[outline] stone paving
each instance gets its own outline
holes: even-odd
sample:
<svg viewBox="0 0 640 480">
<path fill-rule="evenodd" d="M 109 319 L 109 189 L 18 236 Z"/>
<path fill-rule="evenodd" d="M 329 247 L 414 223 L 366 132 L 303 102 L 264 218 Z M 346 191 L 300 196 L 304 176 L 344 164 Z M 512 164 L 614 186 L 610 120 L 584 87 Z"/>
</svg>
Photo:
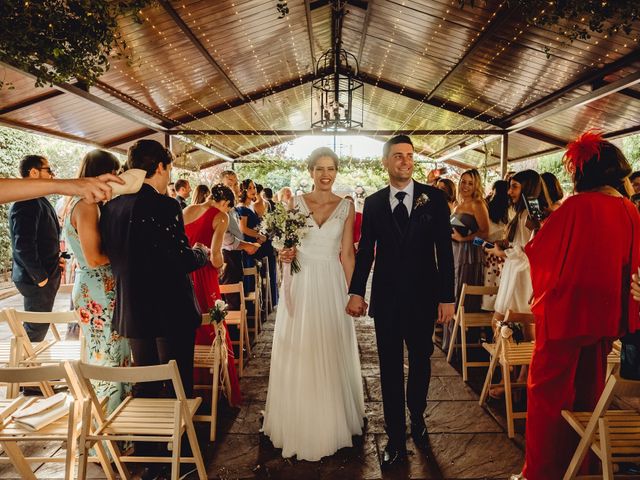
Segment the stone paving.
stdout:
<svg viewBox="0 0 640 480">
<path fill-rule="evenodd" d="M 206 444 L 207 429 L 205 424 L 197 426 L 207 467 L 208 477 L 216 479 L 388 479 L 502 479 L 520 471 L 523 461 L 522 438 L 518 436 L 514 441 L 507 438 L 503 413 L 503 402 L 496 403 L 497 409 L 483 409 L 477 404 L 478 392 L 484 369 L 473 369 L 470 385 L 464 384 L 458 371 L 447 363 L 443 352 L 436 347 L 432 361 L 432 375 L 426 419 L 431 441 L 431 451 L 423 452 L 413 447 L 410 439 L 407 444 L 410 453 L 407 465 L 382 473 L 379 466 L 379 456 L 387 442 L 383 427 L 382 406 L 373 320 L 365 318 L 356 321 L 366 402 L 367 423 L 363 437 L 354 437 L 354 447 L 341 449 L 334 455 L 319 462 L 299 461 L 281 458 L 281 451 L 273 447 L 268 438 L 259 433 L 266 396 L 274 321 L 267 322 L 253 349 L 241 386 L 245 401 L 241 408 L 231 409 L 222 400 L 219 415 L 217 440 L 212 444 Z M 49 464 L 35 471 L 38 478 L 62 478 L 61 466 Z M 52 454 L 58 449 L 55 445 L 37 444 L 28 448 L 41 454 Z M 0 464 L 0 479 L 18 479 L 17 473 L 9 466 Z M 13 297 L 0 302 L 0 309 L 11 305 L 21 308 L 21 298 Z M 91 478 L 105 478 L 100 468 L 94 466 L 90 472 Z M 56 309 L 68 308 L 68 294 L 56 303 Z M 7 333 L 0 329 L 0 339 Z M 517 429 L 522 430 L 523 426 L 521 421 Z"/>
</svg>

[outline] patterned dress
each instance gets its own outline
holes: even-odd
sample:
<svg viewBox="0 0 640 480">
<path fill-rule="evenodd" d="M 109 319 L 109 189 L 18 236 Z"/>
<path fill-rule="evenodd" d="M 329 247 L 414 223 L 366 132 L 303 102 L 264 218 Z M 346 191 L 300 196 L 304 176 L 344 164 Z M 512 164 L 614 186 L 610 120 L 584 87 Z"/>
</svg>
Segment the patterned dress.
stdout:
<svg viewBox="0 0 640 480">
<path fill-rule="evenodd" d="M 88 266 L 82 250 L 79 237 L 77 232 L 71 223 L 71 213 L 81 198 L 77 197 L 72 199 L 68 212 L 64 221 L 63 230 L 67 245 L 73 252 L 78 264 L 75 274 L 75 280 L 72 294 L 73 304 L 80 314 L 81 320 L 80 325 L 85 341 L 86 350 L 85 357 L 87 362 L 94 365 L 122 367 L 130 365 L 130 348 L 127 340 L 113 330 L 111 321 L 115 303 L 115 284 L 110 265 L 105 265 L 94 268 Z M 108 397 L 108 413 L 112 412 L 130 392 L 130 385 L 112 382 L 94 381 L 93 384 L 98 398 Z"/>
</svg>

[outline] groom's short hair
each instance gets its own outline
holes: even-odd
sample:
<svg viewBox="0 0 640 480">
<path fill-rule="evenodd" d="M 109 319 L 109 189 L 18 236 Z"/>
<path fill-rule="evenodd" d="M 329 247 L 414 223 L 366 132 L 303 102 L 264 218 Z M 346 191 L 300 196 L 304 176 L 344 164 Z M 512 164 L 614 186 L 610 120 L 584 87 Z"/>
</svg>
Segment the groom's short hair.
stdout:
<svg viewBox="0 0 640 480">
<path fill-rule="evenodd" d="M 383 156 L 385 159 L 388 155 L 392 145 L 401 144 L 410 144 L 413 148 L 413 144 L 409 136 L 405 135 L 398 135 L 393 137 L 383 144 Z"/>
</svg>

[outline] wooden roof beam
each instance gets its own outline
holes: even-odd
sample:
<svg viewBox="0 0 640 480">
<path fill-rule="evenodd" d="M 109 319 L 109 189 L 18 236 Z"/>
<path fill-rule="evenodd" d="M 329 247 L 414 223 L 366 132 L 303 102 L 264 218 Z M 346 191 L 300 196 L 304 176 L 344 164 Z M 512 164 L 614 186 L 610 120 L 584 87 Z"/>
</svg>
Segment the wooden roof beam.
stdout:
<svg viewBox="0 0 640 480">
<path fill-rule="evenodd" d="M 640 49 L 637 49 L 615 61 L 610 63 L 599 69 L 587 73 L 580 77 L 570 84 L 555 91 L 548 95 L 525 106 L 498 120 L 502 123 L 509 122 L 533 110 L 544 106 L 561 98 L 567 93 L 585 85 L 590 85 L 609 74 L 616 72 L 640 60 Z"/>
<path fill-rule="evenodd" d="M 312 63 L 312 69 L 314 73 L 316 69 L 316 60 L 314 43 L 313 26 L 311 16 L 310 0 L 304 0 L 305 8 L 305 14 L 307 26 L 307 31 L 311 57 Z"/>
<path fill-rule="evenodd" d="M 374 136 L 407 135 L 426 136 L 459 135 L 482 135 L 498 133 L 505 133 L 504 131 L 492 129 L 460 130 L 385 130 L 380 129 L 376 130 L 368 129 L 370 130 L 357 129 L 344 131 L 330 132 L 326 132 L 319 129 L 297 130 L 205 130 L 180 129 L 167 130 L 168 135 L 223 135 L 232 136 L 237 135 L 248 136 L 252 135 L 271 136 L 288 136 L 319 135 L 342 136 L 357 135 Z"/>
<path fill-rule="evenodd" d="M 8 127 L 41 135 L 43 135 L 55 138 L 91 146 L 101 149 L 111 150 L 121 154 L 126 154 L 125 150 L 106 146 L 106 145 L 86 139 L 85 138 L 49 129 L 36 125 L 34 125 L 6 118 L 0 118 L 0 124 L 4 125 Z"/>
<path fill-rule="evenodd" d="M 194 121 L 244 105 L 252 101 L 254 101 L 303 85 L 315 79 L 317 75 L 310 73 L 301 77 L 295 78 L 271 87 L 257 91 L 251 94 L 251 99 L 247 98 L 237 98 L 210 106 L 193 113 L 187 114 L 172 120 L 170 124 L 164 122 L 163 126 L 170 128 L 183 124 Z M 155 133 L 152 129 L 145 129 L 126 136 L 111 140 L 106 144 L 114 146 L 133 141 Z"/>
<path fill-rule="evenodd" d="M 48 92 L 28 98 L 12 104 L 0 108 L 0 116 L 8 114 L 37 104 L 59 96 L 64 94 L 65 92 L 58 90 L 53 90 Z"/>
<path fill-rule="evenodd" d="M 482 43 L 496 33 L 506 22 L 512 15 L 516 9 L 510 8 L 508 2 L 504 2 L 502 9 L 494 13 L 489 23 L 484 26 L 482 32 L 475 41 L 457 62 L 440 80 L 427 95 L 426 100 L 432 99 L 440 88 L 450 79 L 463 68 L 467 62 L 479 49 Z"/>
</svg>

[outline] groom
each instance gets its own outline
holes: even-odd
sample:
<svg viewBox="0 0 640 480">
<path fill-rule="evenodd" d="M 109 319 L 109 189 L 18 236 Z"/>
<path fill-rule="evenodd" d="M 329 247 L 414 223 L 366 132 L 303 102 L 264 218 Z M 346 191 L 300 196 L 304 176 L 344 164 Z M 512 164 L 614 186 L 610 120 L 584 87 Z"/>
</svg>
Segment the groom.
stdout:
<svg viewBox="0 0 640 480">
<path fill-rule="evenodd" d="M 411 435 L 418 448 L 428 447 L 428 435 L 424 415 L 431 372 L 430 357 L 433 351 L 432 334 L 436 318 L 439 323 L 448 322 L 454 315 L 454 270 L 448 205 L 441 190 L 414 181 L 412 177 L 414 166 L 414 148 L 409 136 L 399 135 L 384 143 L 382 162 L 389 175 L 390 185 L 367 198 L 364 205 L 361 236 L 355 267 L 349 291 L 351 296 L 347 306 L 347 313 L 353 316 L 364 315 L 367 307 L 364 297 L 368 277 L 375 258 L 369 315 L 374 318 L 380 367 L 385 427 L 389 440 L 381 460 L 382 469 L 406 460 L 406 431 L 404 373 L 404 343 L 408 350 L 409 369 L 406 394 L 411 423 Z"/>
</svg>

